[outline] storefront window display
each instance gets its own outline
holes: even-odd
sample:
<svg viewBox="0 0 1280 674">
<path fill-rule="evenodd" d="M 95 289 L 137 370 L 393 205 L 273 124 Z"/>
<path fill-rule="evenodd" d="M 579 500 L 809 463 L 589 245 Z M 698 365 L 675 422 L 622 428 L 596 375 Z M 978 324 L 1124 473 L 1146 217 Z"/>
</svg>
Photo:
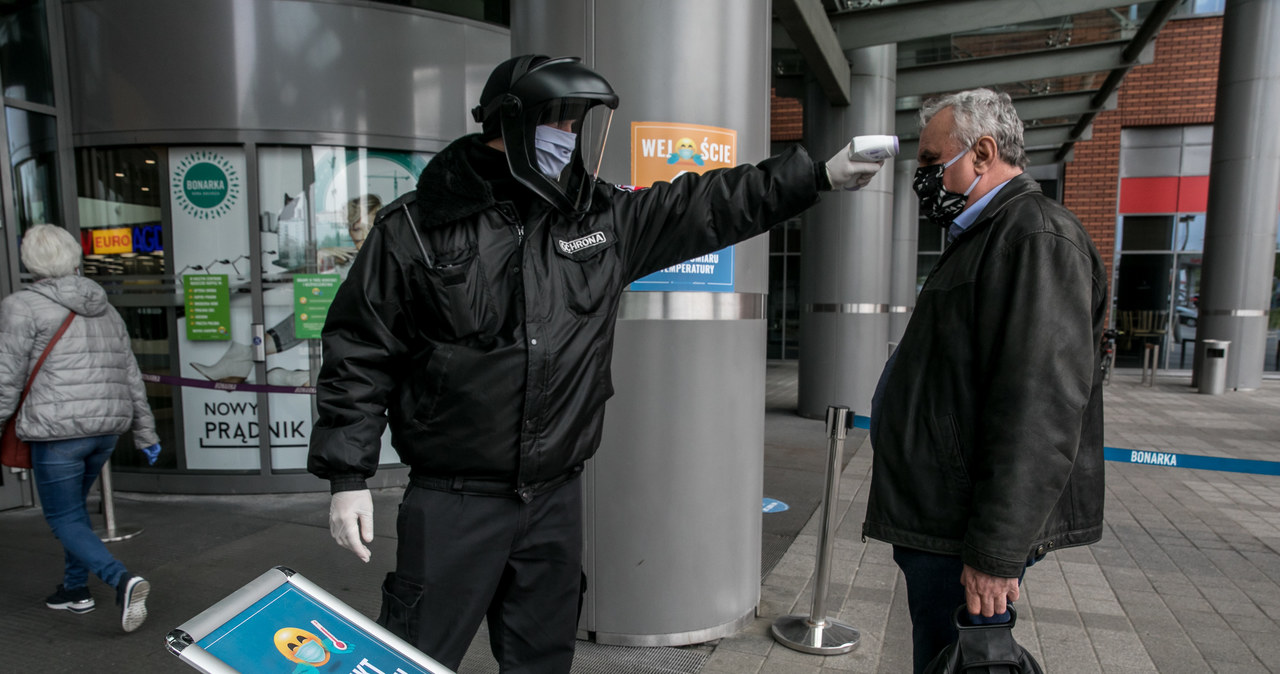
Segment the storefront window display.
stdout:
<svg viewBox="0 0 1280 674">
<path fill-rule="evenodd" d="M 319 337 L 328 301 L 346 277 L 381 207 L 414 188 L 429 155 L 331 146 L 261 146 L 251 158 L 240 145 L 86 148 L 77 151 L 77 181 L 85 272 L 105 285 L 126 321 L 141 368 L 160 381 L 147 384 L 165 450 L 154 468 L 132 452 L 119 452 L 114 464 L 127 470 L 247 473 L 303 471 L 314 412 L 313 388 L 321 357 Z M 383 463 L 397 461 L 388 439 L 384 439 Z M 256 162 L 256 184 L 248 184 L 249 162 Z M 263 435 L 269 448 L 269 464 L 264 460 Z"/>
<path fill-rule="evenodd" d="M 159 150 L 151 147 L 81 149 L 76 152 L 78 201 L 81 240 L 84 251 L 85 274 L 92 276 L 123 276 L 160 277 L 165 274 L 165 234 L 162 221 Z"/>
<path fill-rule="evenodd" d="M 380 207 L 412 189 L 428 158 L 424 155 L 326 146 L 260 148 L 258 154 L 258 188 L 260 211 L 255 219 L 261 254 L 262 356 L 265 360 L 265 382 L 257 382 L 251 319 L 232 299 L 227 339 L 187 343 L 183 359 L 195 376 L 218 382 L 265 383 L 269 421 L 272 470 L 304 470 L 314 404 L 310 393 L 281 390 L 313 385 L 320 363 L 319 333 L 327 303 L 348 273 Z M 209 465 L 244 467 L 257 458 L 257 400 L 231 401 L 223 391 L 187 390 L 187 445 L 205 450 Z M 384 439 L 384 462 L 395 462 L 395 456 Z M 239 255 L 238 251 L 226 250 L 220 256 Z"/>
<path fill-rule="evenodd" d="M 128 329 L 132 347 L 142 372 L 172 375 L 171 335 L 175 312 L 164 289 L 165 249 L 161 210 L 161 186 L 157 147 L 127 147 L 121 148 L 76 150 L 76 168 L 80 235 L 84 252 L 82 272 L 106 287 Z M 162 446 L 170 450 L 163 452 L 153 468 L 172 469 L 178 467 L 176 402 L 178 397 L 173 387 L 159 384 L 147 384 L 148 397 L 156 422 Z M 120 451 L 112 459 L 114 467 L 136 469 L 150 468 L 140 452 Z M 132 440 L 126 437 L 120 444 L 132 448 Z"/>
<path fill-rule="evenodd" d="M 1114 324 L 1123 333 L 1118 340 L 1118 362 L 1125 366 L 1139 366 L 1146 344 L 1158 344 L 1162 350 L 1161 366 L 1181 369 L 1191 367 L 1197 328 L 1205 220 L 1203 212 L 1165 215 L 1127 215 L 1122 220 L 1118 238 L 1120 245 L 1114 295 L 1115 299 Z"/>
</svg>

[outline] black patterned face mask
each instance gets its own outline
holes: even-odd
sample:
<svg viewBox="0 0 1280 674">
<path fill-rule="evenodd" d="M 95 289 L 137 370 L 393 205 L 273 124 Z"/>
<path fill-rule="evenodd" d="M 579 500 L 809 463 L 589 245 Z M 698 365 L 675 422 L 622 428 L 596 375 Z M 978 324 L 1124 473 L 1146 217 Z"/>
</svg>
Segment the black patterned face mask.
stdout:
<svg viewBox="0 0 1280 674">
<path fill-rule="evenodd" d="M 969 195 L 981 179 L 981 175 L 977 176 L 967 190 L 962 194 L 947 190 L 943 185 L 943 178 L 946 169 L 968 153 L 970 148 L 967 148 L 946 163 L 918 167 L 912 184 L 920 202 L 920 212 L 942 228 L 948 228 L 956 216 L 963 212 Z"/>
</svg>

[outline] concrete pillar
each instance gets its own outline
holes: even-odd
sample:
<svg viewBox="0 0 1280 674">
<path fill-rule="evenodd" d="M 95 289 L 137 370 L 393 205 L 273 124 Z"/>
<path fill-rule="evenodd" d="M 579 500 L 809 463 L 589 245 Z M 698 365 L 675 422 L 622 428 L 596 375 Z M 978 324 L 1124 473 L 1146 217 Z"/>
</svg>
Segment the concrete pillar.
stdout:
<svg viewBox="0 0 1280 674">
<path fill-rule="evenodd" d="M 913 157 L 901 157 L 896 161 L 893 190 L 893 233 L 890 278 L 890 319 L 888 341 L 893 344 L 899 342 L 911 317 L 917 294 L 918 238 L 919 234 L 918 219 L 919 202 L 911 187 L 917 163 Z"/>
<path fill-rule="evenodd" d="M 891 226 L 895 171 L 891 161 L 866 188 L 855 193 L 835 192 L 824 196 L 821 203 L 806 213 L 802 242 L 800 289 L 801 317 L 798 392 L 799 415 L 814 418 L 823 418 L 829 404 L 847 405 L 858 415 L 869 415 L 871 398 L 885 359 L 889 331 Z M 844 146 L 854 135 L 894 133 L 894 103 L 896 87 L 896 44 L 846 51 L 851 65 L 851 105 L 837 108 L 827 103 L 816 83 L 809 83 L 805 102 L 806 145 L 818 154 L 829 154 Z"/>
<path fill-rule="evenodd" d="M 1280 4 L 1272 0 L 1226 0 L 1216 105 L 1197 338 L 1231 340 L 1226 385 L 1227 389 L 1254 389 L 1260 385 L 1265 359 L 1267 323 L 1275 261 L 1277 213 L 1280 208 L 1280 129 L 1271 114 L 1280 107 L 1280 41 Z"/>
<path fill-rule="evenodd" d="M 584 476 L 586 533 L 584 565 L 589 585 L 580 629 L 603 643 L 644 646 L 698 643 L 733 634 L 752 621 L 759 598 L 763 464 L 766 331 L 764 307 L 768 291 L 767 235 L 734 247 L 732 292 L 625 292 L 612 359 L 616 396 L 608 403 L 602 446 Z M 769 156 L 770 13 L 768 2 L 734 0 L 607 2 L 592 0 L 539 0 L 512 4 L 512 54 L 577 55 L 609 81 L 620 97 L 604 159 L 602 178 L 618 184 L 630 184 L 630 134 L 633 121 L 697 124 L 737 131 L 737 163 L 756 162 Z"/>
</svg>

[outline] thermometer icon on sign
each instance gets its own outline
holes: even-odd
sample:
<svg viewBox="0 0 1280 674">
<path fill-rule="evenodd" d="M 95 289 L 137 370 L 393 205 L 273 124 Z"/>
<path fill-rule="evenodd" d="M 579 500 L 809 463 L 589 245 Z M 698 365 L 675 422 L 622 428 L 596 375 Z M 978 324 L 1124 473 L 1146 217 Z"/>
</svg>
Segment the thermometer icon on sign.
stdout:
<svg viewBox="0 0 1280 674">
<path fill-rule="evenodd" d="M 327 637 L 328 637 L 337 651 L 347 651 L 347 644 L 337 638 L 324 627 L 316 620 L 312 620 L 311 623 Z"/>
</svg>

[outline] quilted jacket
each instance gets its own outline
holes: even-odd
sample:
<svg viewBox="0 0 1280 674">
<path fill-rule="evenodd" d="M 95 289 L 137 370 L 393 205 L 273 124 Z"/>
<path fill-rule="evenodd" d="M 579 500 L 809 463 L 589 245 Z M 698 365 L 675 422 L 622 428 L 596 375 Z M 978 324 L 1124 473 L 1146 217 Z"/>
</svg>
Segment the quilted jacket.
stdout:
<svg viewBox="0 0 1280 674">
<path fill-rule="evenodd" d="M 44 279 L 0 301 L 0 421 L 6 421 L 13 413 L 32 368 L 70 310 L 78 314 L 48 356 L 18 414 L 16 428 L 18 436 L 25 441 L 47 441 L 120 434 L 132 428 L 136 447 L 143 448 L 158 443 L 153 416 L 124 322 L 115 309 L 109 305 L 105 291 L 96 283 L 80 276 Z"/>
</svg>

